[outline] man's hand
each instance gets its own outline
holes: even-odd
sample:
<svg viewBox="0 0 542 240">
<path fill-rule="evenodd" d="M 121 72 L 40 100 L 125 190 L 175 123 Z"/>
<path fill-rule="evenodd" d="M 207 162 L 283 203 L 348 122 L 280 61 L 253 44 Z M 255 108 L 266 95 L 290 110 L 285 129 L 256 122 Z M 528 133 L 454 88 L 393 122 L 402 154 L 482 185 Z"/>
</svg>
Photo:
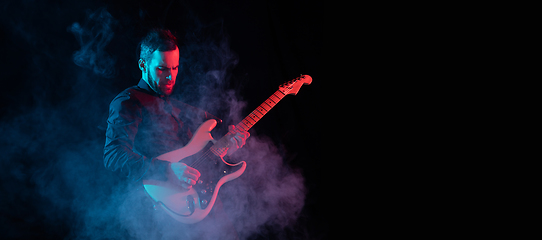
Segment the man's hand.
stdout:
<svg viewBox="0 0 542 240">
<path fill-rule="evenodd" d="M 180 162 L 175 162 L 177 163 L 171 163 L 171 174 L 170 176 L 175 178 L 179 180 L 182 187 L 189 189 L 194 185 L 196 184 L 198 180 L 201 175 L 198 170 Z"/>
<path fill-rule="evenodd" d="M 229 147 L 227 151 L 227 155 L 229 156 L 242 147 L 246 144 L 246 140 L 250 135 L 251 134 L 241 128 L 235 129 L 235 125 L 230 125 L 228 128 L 229 132 L 232 132 L 226 135 L 231 143 L 228 143 Z"/>
</svg>

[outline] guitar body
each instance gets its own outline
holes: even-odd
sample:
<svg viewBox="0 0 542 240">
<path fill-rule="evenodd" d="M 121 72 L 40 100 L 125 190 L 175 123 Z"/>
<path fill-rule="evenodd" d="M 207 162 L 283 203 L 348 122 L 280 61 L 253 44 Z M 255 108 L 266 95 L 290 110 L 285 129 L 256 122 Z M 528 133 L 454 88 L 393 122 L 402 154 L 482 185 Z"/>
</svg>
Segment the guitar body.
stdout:
<svg viewBox="0 0 542 240">
<path fill-rule="evenodd" d="M 217 124 L 216 120 L 208 120 L 199 126 L 191 140 L 185 147 L 166 153 L 156 158 L 174 163 L 180 161 L 198 170 L 201 174 L 196 184 L 188 190 L 181 187 L 176 180 L 167 181 L 143 180 L 144 187 L 149 196 L 156 202 L 155 208 L 161 208 L 177 221 L 188 224 L 199 222 L 209 214 L 216 200 L 220 187 L 225 183 L 239 177 L 247 169 L 244 161 L 234 164 L 227 163 L 219 156 L 227 151 L 229 139 L 224 137 L 217 141 L 214 140 L 210 133 Z M 237 125 L 233 128 L 247 131 L 255 124 L 286 95 L 296 95 L 302 85 L 308 85 L 312 83 L 312 78 L 308 75 L 302 75 L 297 78 L 281 85 L 277 91 L 261 104 Z M 212 145 L 216 142 L 216 146 Z"/>
<path fill-rule="evenodd" d="M 209 149 L 213 144 L 214 140 L 210 133 L 217 123 L 216 120 L 208 120 L 199 126 L 194 135 L 188 144 L 182 148 L 166 153 L 156 158 L 172 162 L 182 162 L 197 169 L 201 174 L 197 183 L 191 188 L 187 190 L 174 182 L 169 180 L 166 182 L 154 180 L 143 180 L 144 189 L 148 194 L 156 203 L 155 207 L 161 208 L 177 221 L 188 224 L 199 222 L 208 215 L 216 200 L 220 187 L 227 182 L 237 178 L 242 175 L 246 168 L 246 162 L 243 161 L 236 164 L 231 164 L 226 162 L 221 158 L 211 153 Z"/>
</svg>

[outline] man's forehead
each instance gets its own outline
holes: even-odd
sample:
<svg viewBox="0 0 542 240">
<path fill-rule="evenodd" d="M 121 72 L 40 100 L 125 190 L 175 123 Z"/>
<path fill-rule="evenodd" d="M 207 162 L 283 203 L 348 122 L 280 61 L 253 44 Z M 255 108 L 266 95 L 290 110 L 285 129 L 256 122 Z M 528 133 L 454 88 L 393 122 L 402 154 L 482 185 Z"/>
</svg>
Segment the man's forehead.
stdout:
<svg viewBox="0 0 542 240">
<path fill-rule="evenodd" d="M 158 65 L 168 65 L 177 66 L 179 62 L 179 51 L 177 47 L 175 50 L 167 51 L 163 51 L 155 50 L 152 55 L 152 62 L 156 63 Z"/>
</svg>

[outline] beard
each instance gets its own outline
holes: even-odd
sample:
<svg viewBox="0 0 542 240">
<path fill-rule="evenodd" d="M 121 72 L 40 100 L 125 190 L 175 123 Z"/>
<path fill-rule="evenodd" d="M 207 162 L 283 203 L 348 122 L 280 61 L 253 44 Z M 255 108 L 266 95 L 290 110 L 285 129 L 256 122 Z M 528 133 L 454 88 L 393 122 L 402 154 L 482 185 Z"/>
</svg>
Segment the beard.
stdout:
<svg viewBox="0 0 542 240">
<path fill-rule="evenodd" d="M 160 95 L 164 95 L 168 96 L 172 94 L 173 88 L 175 84 L 174 82 L 172 85 L 170 85 L 164 84 L 160 85 L 160 79 L 157 79 L 153 77 L 155 76 L 151 74 L 150 71 L 147 71 L 147 76 L 148 82 L 147 82 L 152 90 L 156 92 L 156 93 Z"/>
</svg>

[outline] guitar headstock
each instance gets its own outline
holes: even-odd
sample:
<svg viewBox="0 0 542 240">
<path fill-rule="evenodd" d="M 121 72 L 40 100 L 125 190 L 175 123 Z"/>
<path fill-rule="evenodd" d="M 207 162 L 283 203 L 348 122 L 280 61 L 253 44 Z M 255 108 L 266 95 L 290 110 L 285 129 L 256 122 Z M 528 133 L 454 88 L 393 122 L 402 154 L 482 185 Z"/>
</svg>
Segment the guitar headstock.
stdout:
<svg viewBox="0 0 542 240">
<path fill-rule="evenodd" d="M 312 82 L 312 77 L 308 75 L 301 75 L 301 76 L 294 79 L 283 84 L 279 86 L 279 90 L 285 94 L 291 94 L 296 95 L 303 84 L 304 85 L 310 85 Z"/>
</svg>

